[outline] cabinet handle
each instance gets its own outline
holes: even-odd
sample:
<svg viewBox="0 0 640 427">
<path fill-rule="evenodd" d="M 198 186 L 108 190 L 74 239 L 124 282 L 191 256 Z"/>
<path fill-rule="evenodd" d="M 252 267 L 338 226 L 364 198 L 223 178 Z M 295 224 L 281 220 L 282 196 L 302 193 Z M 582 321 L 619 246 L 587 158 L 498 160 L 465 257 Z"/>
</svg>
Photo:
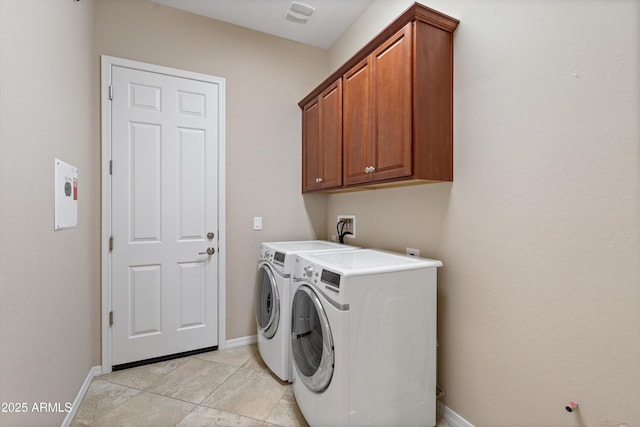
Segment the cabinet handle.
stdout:
<svg viewBox="0 0 640 427">
<path fill-rule="evenodd" d="M 371 173 L 375 172 L 375 167 L 371 166 L 365 168 L 365 173 Z"/>
<path fill-rule="evenodd" d="M 320 183 L 324 180 L 321 178 L 316 178 L 315 181 L 316 183 Z"/>
</svg>

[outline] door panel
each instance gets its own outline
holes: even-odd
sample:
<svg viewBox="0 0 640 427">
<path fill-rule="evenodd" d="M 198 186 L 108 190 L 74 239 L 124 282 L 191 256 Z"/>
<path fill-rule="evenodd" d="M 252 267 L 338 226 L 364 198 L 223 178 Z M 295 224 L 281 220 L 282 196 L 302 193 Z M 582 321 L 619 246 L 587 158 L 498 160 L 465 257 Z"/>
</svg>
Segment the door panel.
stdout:
<svg viewBox="0 0 640 427">
<path fill-rule="evenodd" d="M 204 262 L 197 262 L 195 263 L 179 263 L 180 273 L 179 290 L 180 302 L 179 307 L 180 311 L 178 317 L 180 320 L 178 327 L 180 329 L 206 326 L 206 308 L 204 303 L 206 294 L 206 266 Z"/>
<path fill-rule="evenodd" d="M 131 311 L 130 315 L 132 320 L 130 335 L 133 337 L 160 333 L 162 328 L 161 325 L 161 265 L 150 265 L 148 266 L 130 266 L 130 291 Z"/>
<path fill-rule="evenodd" d="M 206 135 L 204 130 L 178 128 L 178 161 L 179 169 L 178 173 L 179 181 L 179 213 L 180 233 L 178 237 L 180 240 L 197 239 L 203 241 L 205 237 L 205 220 L 206 208 L 205 204 L 206 196 L 205 190 L 206 174 L 206 164 L 205 160 L 206 146 Z"/>
<path fill-rule="evenodd" d="M 161 128 L 158 124 L 135 123 L 129 123 L 130 129 L 129 145 L 130 149 L 129 165 L 132 179 L 128 181 L 126 190 L 131 194 L 131 202 L 129 206 L 129 210 L 131 229 L 130 242 L 161 242 L 161 226 L 160 222 L 162 185 L 160 177 L 161 141 Z"/>
<path fill-rule="evenodd" d="M 219 89 L 218 84 L 116 66 L 112 66 L 113 97 L 112 106 L 112 231 L 113 237 L 112 270 L 113 345 L 112 364 L 116 365 L 210 347 L 218 345 L 218 256 L 205 253 L 208 246 L 217 249 L 218 221 L 218 105 Z M 216 238 L 208 239 L 207 232 L 215 232 Z"/>
</svg>

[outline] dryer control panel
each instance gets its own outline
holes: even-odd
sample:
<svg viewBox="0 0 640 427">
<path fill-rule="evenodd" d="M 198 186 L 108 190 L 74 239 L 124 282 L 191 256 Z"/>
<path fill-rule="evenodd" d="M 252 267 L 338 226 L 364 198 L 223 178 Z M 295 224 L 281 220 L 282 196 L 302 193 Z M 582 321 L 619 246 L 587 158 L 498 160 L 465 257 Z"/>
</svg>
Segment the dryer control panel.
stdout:
<svg viewBox="0 0 640 427">
<path fill-rule="evenodd" d="M 260 246 L 259 261 L 267 262 L 271 264 L 273 268 L 281 274 L 288 276 L 284 274 L 284 270 L 286 255 L 284 252 L 278 251 L 264 244 Z"/>
<path fill-rule="evenodd" d="M 341 275 L 339 274 L 326 269 L 322 269 L 322 272 L 320 278 L 321 282 L 334 287 L 335 287 L 337 291 L 340 287 Z"/>
</svg>

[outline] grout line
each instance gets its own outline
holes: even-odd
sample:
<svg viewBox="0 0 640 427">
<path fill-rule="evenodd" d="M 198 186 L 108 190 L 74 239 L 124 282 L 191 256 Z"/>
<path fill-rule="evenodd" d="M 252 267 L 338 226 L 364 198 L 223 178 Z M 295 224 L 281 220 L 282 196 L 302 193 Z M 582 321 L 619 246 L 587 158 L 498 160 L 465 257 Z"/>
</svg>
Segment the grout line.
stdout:
<svg viewBox="0 0 640 427">
<path fill-rule="evenodd" d="M 109 374 L 94 378 L 89 387 L 94 384 L 94 381 L 100 381 L 120 387 L 124 389 L 135 391 L 136 393 L 101 416 L 93 420 L 93 422 L 98 422 L 106 416 L 117 410 L 131 399 L 137 396 L 141 393 L 146 393 L 193 405 L 193 409 L 186 414 L 184 418 L 178 422 L 181 422 L 194 411 L 199 408 L 214 410 L 219 412 L 237 416 L 263 423 L 267 423 L 267 419 L 273 414 L 280 404 L 289 405 L 288 401 L 283 401 L 287 392 L 287 384 L 274 377 L 269 371 L 265 371 L 264 367 L 258 364 L 250 367 L 245 366 L 249 363 L 254 362 L 260 356 L 252 352 L 241 366 L 223 362 L 201 358 L 196 355 L 184 357 L 184 361 L 169 371 L 163 374 L 145 388 L 140 388 L 118 383 L 104 377 L 113 375 Z M 281 384 L 283 389 L 282 394 L 267 416 L 264 420 L 257 418 L 211 407 L 201 404 L 205 401 L 242 368 L 251 371 L 256 372 L 260 375 L 269 375 Z M 204 397 L 200 403 L 196 403 L 149 390 L 156 383 L 164 379 L 184 364 L 187 360 L 193 358 L 198 358 L 198 360 L 220 364 L 234 368 L 232 372 L 205 397 Z M 285 427 L 278 424 L 272 424 L 277 427 Z M 102 400 L 108 396 L 99 396 Z"/>
</svg>

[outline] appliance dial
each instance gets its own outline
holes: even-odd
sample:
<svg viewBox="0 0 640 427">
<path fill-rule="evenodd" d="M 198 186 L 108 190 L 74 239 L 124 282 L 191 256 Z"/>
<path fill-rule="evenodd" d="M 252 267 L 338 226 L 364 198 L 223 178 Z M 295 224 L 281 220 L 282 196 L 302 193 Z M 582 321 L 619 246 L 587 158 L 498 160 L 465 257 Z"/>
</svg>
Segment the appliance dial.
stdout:
<svg viewBox="0 0 640 427">
<path fill-rule="evenodd" d="M 305 275 L 308 277 L 312 277 L 314 269 L 315 268 L 311 265 L 304 267 Z"/>
</svg>

